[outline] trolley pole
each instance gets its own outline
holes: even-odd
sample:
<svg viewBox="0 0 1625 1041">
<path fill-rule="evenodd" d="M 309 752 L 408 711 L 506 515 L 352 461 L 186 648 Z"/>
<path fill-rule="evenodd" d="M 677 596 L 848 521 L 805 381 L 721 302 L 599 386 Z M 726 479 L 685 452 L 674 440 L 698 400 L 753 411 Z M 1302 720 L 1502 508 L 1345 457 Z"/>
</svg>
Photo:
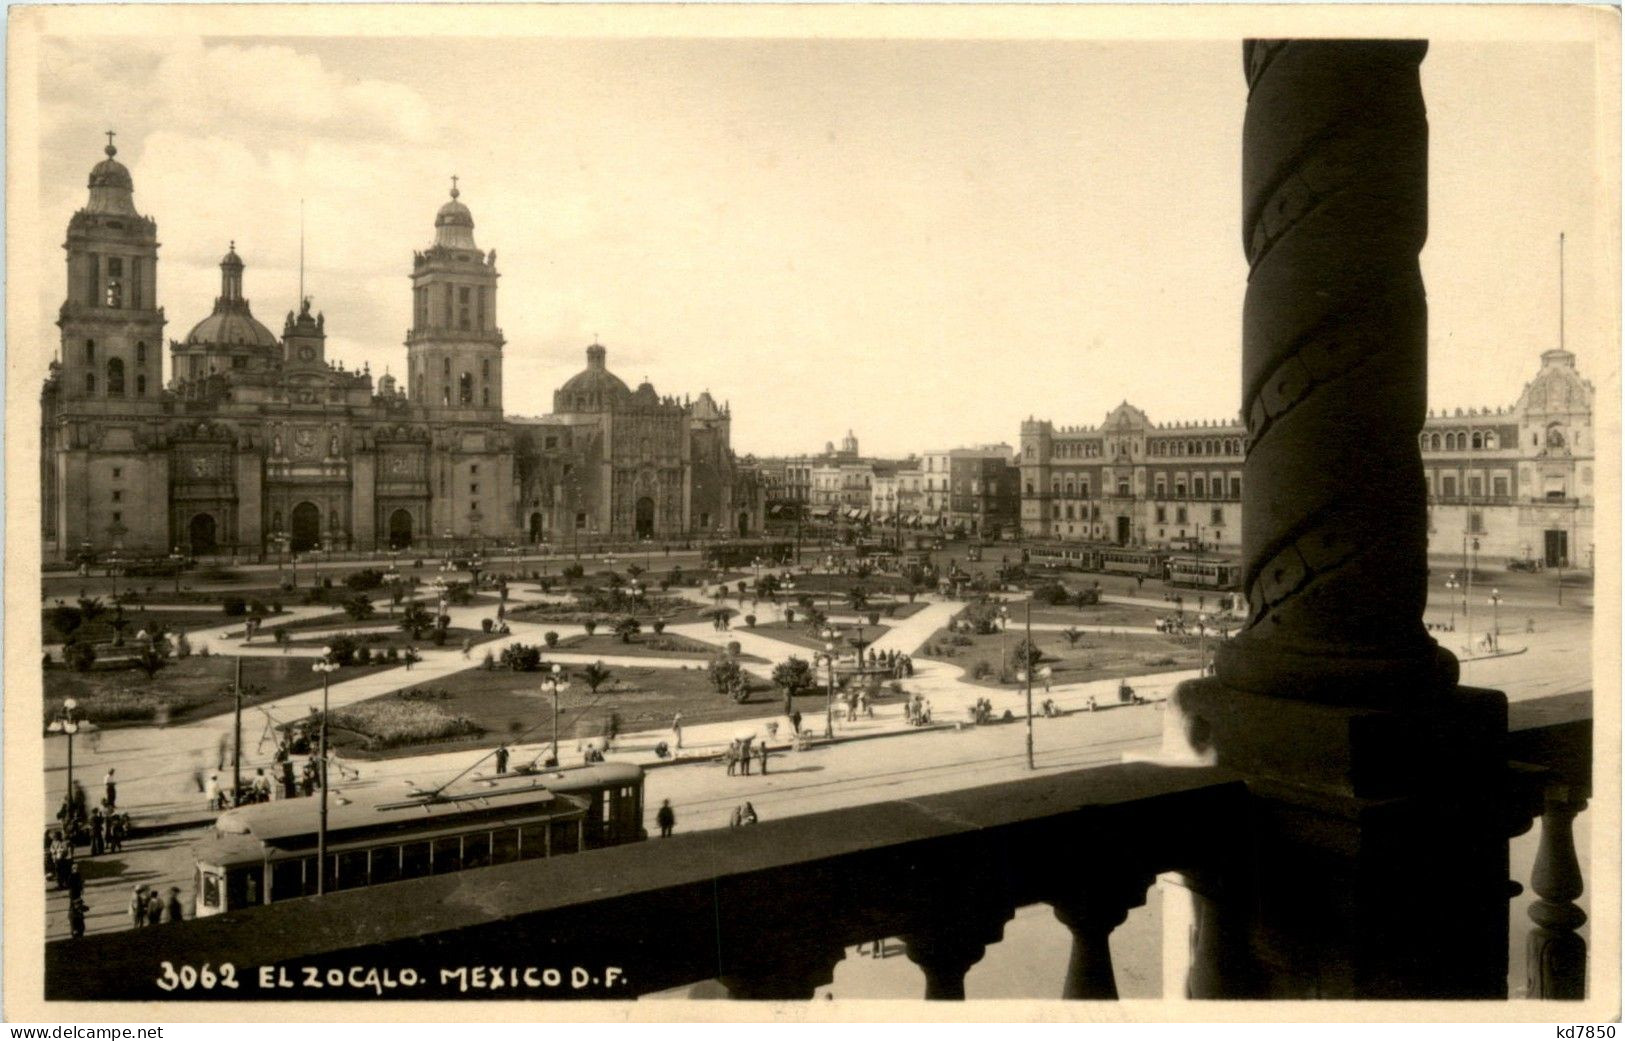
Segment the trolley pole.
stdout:
<svg viewBox="0 0 1625 1041">
<path fill-rule="evenodd" d="M 242 740 L 241 727 L 242 692 L 242 662 L 241 655 L 237 655 L 235 663 L 234 692 L 233 751 L 233 794 L 234 802 L 240 798 L 241 790 L 241 744 Z"/>
<path fill-rule="evenodd" d="M 1031 621 L 1031 599 L 1029 595 L 1026 605 L 1025 627 L 1026 627 L 1024 659 L 1026 683 L 1026 747 L 1029 769 L 1035 769 L 1032 692 L 1033 656 Z"/>
</svg>

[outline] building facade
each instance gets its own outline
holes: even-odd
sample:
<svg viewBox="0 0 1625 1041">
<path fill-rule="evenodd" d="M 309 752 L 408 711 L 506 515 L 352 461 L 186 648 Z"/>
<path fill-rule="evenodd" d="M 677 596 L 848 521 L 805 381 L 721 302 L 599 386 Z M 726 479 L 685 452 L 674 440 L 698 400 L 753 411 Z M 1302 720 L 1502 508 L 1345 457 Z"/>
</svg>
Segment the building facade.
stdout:
<svg viewBox="0 0 1625 1041">
<path fill-rule="evenodd" d="M 59 313 L 60 349 L 41 394 L 41 515 L 47 558 L 68 559 L 107 552 L 258 555 L 285 550 L 362 550 L 600 537 L 669 539 L 753 533 L 761 529 L 761 502 L 754 479 L 730 451 L 730 412 L 705 393 L 693 400 L 659 396 L 647 382 L 633 392 L 607 369 L 605 347 L 589 346 L 586 368 L 557 391 L 552 414 L 532 420 L 503 414 L 504 337 L 497 321 L 497 255 L 475 245 L 473 217 L 456 187 L 435 217 L 433 244 L 412 256 L 411 326 L 406 336 L 406 386 L 331 362 L 325 355 L 325 317 L 304 298 L 287 314 L 280 339 L 255 317 L 245 292 L 245 264 L 233 244 L 221 261 L 221 290 L 211 313 L 170 345 L 170 380 L 163 379 L 164 310 L 157 303 L 157 224 L 135 209 L 132 179 L 111 145 L 90 174 L 88 203 L 70 218 L 67 239 L 67 295 Z"/>
<path fill-rule="evenodd" d="M 1575 370 L 1573 353 L 1554 349 L 1541 355 L 1541 367 L 1512 407 L 1430 413 L 1419 439 L 1428 491 L 1430 552 L 1435 555 L 1536 560 L 1551 566 L 1593 567 L 1592 512 L 1595 464 L 1592 421 L 1594 390 Z M 1242 472 L 1248 436 L 1240 420 L 1156 424 L 1126 401 L 1108 413 L 1100 426 L 1057 427 L 1045 419 L 1021 423 L 1020 479 L 1021 529 L 1029 537 L 1235 552 L 1240 547 Z"/>
</svg>

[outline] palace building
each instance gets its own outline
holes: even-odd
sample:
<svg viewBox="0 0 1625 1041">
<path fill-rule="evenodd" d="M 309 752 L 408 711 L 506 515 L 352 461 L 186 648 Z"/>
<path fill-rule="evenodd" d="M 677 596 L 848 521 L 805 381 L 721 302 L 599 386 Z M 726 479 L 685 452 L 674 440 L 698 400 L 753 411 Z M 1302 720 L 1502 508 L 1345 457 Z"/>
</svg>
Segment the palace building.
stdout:
<svg viewBox="0 0 1625 1041">
<path fill-rule="evenodd" d="M 246 292 L 245 263 L 232 244 L 220 262 L 220 293 L 211 312 L 170 346 L 169 382 L 163 373 L 164 311 L 157 301 L 157 222 L 135 209 L 132 178 L 109 140 L 105 158 L 90 171 L 88 201 L 67 223 L 67 296 L 59 312 L 60 346 L 41 395 L 41 515 L 46 559 L 70 559 L 114 549 L 134 555 L 296 552 L 603 539 L 679 539 L 760 532 L 762 508 L 753 476 L 737 464 L 730 445 L 731 412 L 705 392 L 693 399 L 659 395 L 646 381 L 634 391 L 609 371 L 603 345 L 588 346 L 586 368 L 555 392 L 553 413 L 535 419 L 504 416 L 502 367 L 506 342 L 497 320 L 497 255 L 476 245 L 472 214 L 455 186 L 435 217 L 433 243 L 412 256 L 411 326 L 406 338 L 406 387 L 327 360 L 324 317 L 307 298 L 286 314 L 280 338 L 254 316 Z"/>
<path fill-rule="evenodd" d="M 1593 567 L 1594 387 L 1577 373 L 1573 353 L 1556 348 L 1542 353 L 1540 368 L 1513 406 L 1430 413 L 1419 440 L 1428 495 L 1430 553 L 1448 557 L 1473 551 L 1484 557 L 1543 561 L 1548 566 Z M 1023 533 L 1033 537 L 1236 552 L 1241 539 L 1242 475 L 1248 430 L 1238 419 L 1157 424 L 1126 401 L 1109 412 L 1100 426 L 1057 427 L 1050 422 L 1031 419 L 1021 424 L 1021 516 Z"/>
</svg>

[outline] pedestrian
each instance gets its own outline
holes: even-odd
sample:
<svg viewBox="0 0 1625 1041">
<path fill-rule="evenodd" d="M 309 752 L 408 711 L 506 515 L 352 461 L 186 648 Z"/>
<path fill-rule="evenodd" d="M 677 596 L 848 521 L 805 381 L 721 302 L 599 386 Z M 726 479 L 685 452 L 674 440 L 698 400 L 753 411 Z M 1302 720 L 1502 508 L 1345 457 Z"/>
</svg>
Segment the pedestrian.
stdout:
<svg viewBox="0 0 1625 1041">
<path fill-rule="evenodd" d="M 801 727 L 802 715 L 798 709 L 791 712 L 790 718 L 794 732 L 798 735 L 801 733 Z"/>
<path fill-rule="evenodd" d="M 255 776 L 252 781 L 253 802 L 262 803 L 271 801 L 271 782 L 263 768 L 257 768 Z"/>
<path fill-rule="evenodd" d="M 461 646 L 462 658 L 469 659 L 472 646 L 472 641 L 470 637 L 465 637 Z"/>
<path fill-rule="evenodd" d="M 70 863 L 67 881 L 67 887 L 70 903 L 79 901 L 84 889 L 84 882 L 79 867 L 76 863 Z"/>
<path fill-rule="evenodd" d="M 116 794 L 115 772 L 114 768 L 109 768 L 104 778 L 105 796 L 104 795 L 106 805 L 110 808 L 116 808 Z"/>
<path fill-rule="evenodd" d="M 144 926 L 146 922 L 146 884 L 137 884 L 133 889 L 128 908 L 132 928 L 138 929 Z"/>
<path fill-rule="evenodd" d="M 58 832 L 49 830 L 45 832 L 43 852 L 45 876 L 48 883 L 55 879 L 55 851 Z"/>
<path fill-rule="evenodd" d="M 736 806 L 731 813 L 729 825 L 730 828 L 737 828 L 741 826 L 742 822 L 742 806 Z"/>
<path fill-rule="evenodd" d="M 753 825 L 758 822 L 758 817 L 751 803 L 748 801 L 743 804 L 740 820 L 741 826 Z"/>
<path fill-rule="evenodd" d="M 88 906 L 81 900 L 75 899 L 70 901 L 68 909 L 68 917 L 71 937 L 75 939 L 83 938 L 85 934 L 85 913 Z"/>
<path fill-rule="evenodd" d="M 506 774 L 509 757 L 509 752 L 504 744 L 501 744 L 496 752 L 495 757 L 497 774 Z"/>
<path fill-rule="evenodd" d="M 104 820 L 101 807 L 92 809 L 89 823 L 90 839 L 90 856 L 96 856 L 104 853 Z"/>
<path fill-rule="evenodd" d="M 180 897 L 180 888 L 172 886 L 169 890 L 168 898 L 164 908 L 164 922 L 169 923 L 176 923 L 184 920 L 184 909 Z"/>
<path fill-rule="evenodd" d="M 158 890 L 154 887 L 149 893 L 145 906 L 146 926 L 156 926 L 162 923 L 164 907 L 163 901 Z"/>
<path fill-rule="evenodd" d="M 766 776 L 768 772 L 768 765 L 769 751 L 765 739 L 758 747 L 760 762 L 760 772 L 762 776 Z"/>
<path fill-rule="evenodd" d="M 672 729 L 674 736 L 674 741 L 673 746 L 675 750 L 682 750 L 682 713 L 679 711 L 674 714 L 672 725 Z"/>
<path fill-rule="evenodd" d="M 740 743 L 740 763 L 742 770 L 743 776 L 750 776 L 751 772 L 751 767 L 752 751 L 748 740 Z"/>
<path fill-rule="evenodd" d="M 223 769 L 227 754 L 227 750 L 229 746 L 229 735 L 222 733 L 217 744 L 217 770 Z"/>
<path fill-rule="evenodd" d="M 413 665 L 418 659 L 418 655 L 413 645 L 409 644 L 405 651 L 404 657 L 406 670 L 411 671 Z"/>
<path fill-rule="evenodd" d="M 738 742 L 731 742 L 725 754 L 726 771 L 728 776 L 736 776 L 738 756 Z"/>
<path fill-rule="evenodd" d="M 58 838 L 53 848 L 53 854 L 54 872 L 57 889 L 67 889 L 72 859 L 72 843 L 66 836 Z"/>
<path fill-rule="evenodd" d="M 219 784 L 218 774 L 212 774 L 207 782 L 205 791 L 207 807 L 211 811 L 220 809 L 224 795 Z"/>
<path fill-rule="evenodd" d="M 664 799 L 657 813 L 656 820 L 662 838 L 669 837 L 672 833 L 675 823 L 675 815 L 668 799 Z"/>
</svg>

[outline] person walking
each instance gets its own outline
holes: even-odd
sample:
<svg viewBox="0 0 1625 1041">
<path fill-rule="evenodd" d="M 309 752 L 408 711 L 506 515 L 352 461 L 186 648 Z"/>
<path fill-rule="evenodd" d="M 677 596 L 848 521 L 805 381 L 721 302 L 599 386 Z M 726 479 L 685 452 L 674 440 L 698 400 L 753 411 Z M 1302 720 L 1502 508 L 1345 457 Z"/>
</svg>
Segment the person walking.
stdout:
<svg viewBox="0 0 1625 1041">
<path fill-rule="evenodd" d="M 496 773 L 500 775 L 506 773 L 509 757 L 509 752 L 503 743 L 497 750 L 495 755 L 496 769 Z"/>
<path fill-rule="evenodd" d="M 220 809 L 223 795 L 219 782 L 218 774 L 212 774 L 206 785 L 205 791 L 207 807 L 211 811 Z"/>
<path fill-rule="evenodd" d="M 82 900 L 75 899 L 70 901 L 68 909 L 68 917 L 71 938 L 78 939 L 84 937 L 86 924 L 85 913 L 88 908 Z"/>
<path fill-rule="evenodd" d="M 743 776 L 750 776 L 751 772 L 751 768 L 752 750 L 749 741 L 740 742 L 740 763 Z"/>
<path fill-rule="evenodd" d="M 180 888 L 172 886 L 169 890 L 168 898 L 164 906 L 164 923 L 176 923 L 184 920 L 184 910 L 180 895 Z"/>
<path fill-rule="evenodd" d="M 665 799 L 657 812 L 656 821 L 662 838 L 671 836 L 675 824 L 675 815 L 670 803 L 669 799 Z"/>
<path fill-rule="evenodd" d="M 100 807 L 92 810 L 90 822 L 90 856 L 100 856 L 105 850 L 105 832 L 106 820 Z"/>
<path fill-rule="evenodd" d="M 462 656 L 465 660 L 470 658 L 470 654 L 472 646 L 472 642 L 471 638 L 465 637 L 462 642 L 461 649 Z"/>
<path fill-rule="evenodd" d="M 683 746 L 682 743 L 682 713 L 679 711 L 674 714 L 672 725 L 674 740 L 673 746 L 675 750 L 681 750 Z"/>
<path fill-rule="evenodd" d="M 730 744 L 724 755 L 727 775 L 731 777 L 736 775 L 738 756 L 738 744 L 736 740 Z"/>
<path fill-rule="evenodd" d="M 105 804 L 111 809 L 116 808 L 116 801 L 117 793 L 115 779 L 115 768 L 109 768 L 104 779 L 104 787 L 105 791 L 104 798 Z"/>
<path fill-rule="evenodd" d="M 162 923 L 163 918 L 164 904 L 159 892 L 155 887 L 149 893 L 145 904 L 146 926 L 156 926 Z"/>
<path fill-rule="evenodd" d="M 132 928 L 138 929 L 144 926 L 146 922 L 146 884 L 137 884 L 133 889 L 128 908 Z"/>
<path fill-rule="evenodd" d="M 766 776 L 768 772 L 768 765 L 769 751 L 765 739 L 758 747 L 760 763 L 760 772 L 762 776 Z"/>
<path fill-rule="evenodd" d="M 81 898 L 84 888 L 84 881 L 77 863 L 72 863 L 69 868 L 67 882 L 67 889 L 70 903 L 76 902 Z"/>
</svg>

